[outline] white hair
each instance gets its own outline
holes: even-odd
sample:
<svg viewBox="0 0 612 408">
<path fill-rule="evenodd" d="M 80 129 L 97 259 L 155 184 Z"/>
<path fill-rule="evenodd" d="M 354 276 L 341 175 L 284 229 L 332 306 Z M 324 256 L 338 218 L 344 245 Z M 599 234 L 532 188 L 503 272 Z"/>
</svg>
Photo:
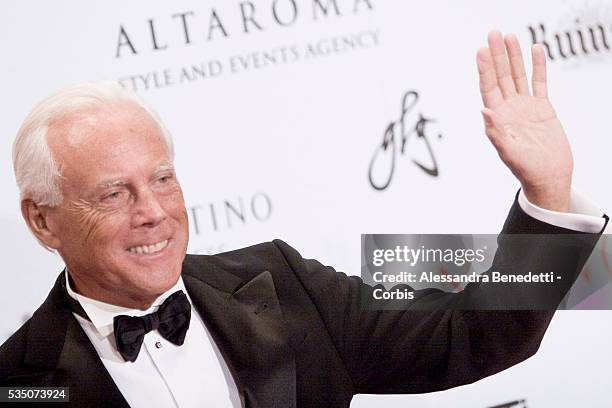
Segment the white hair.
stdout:
<svg viewBox="0 0 612 408">
<path fill-rule="evenodd" d="M 61 174 L 60 169 L 54 159 L 47 142 L 47 132 L 51 123 L 73 112 L 89 108 L 107 108 L 111 105 L 123 102 L 130 102 L 143 109 L 154 121 L 160 128 L 171 162 L 174 157 L 174 150 L 171 136 L 158 115 L 146 102 L 135 93 L 125 89 L 116 82 L 108 81 L 96 81 L 79 83 L 62 89 L 42 100 L 27 116 L 18 132 L 13 145 L 13 167 L 20 194 L 21 200 L 30 199 L 39 205 L 57 206 L 62 203 L 63 199 L 60 187 Z"/>
</svg>

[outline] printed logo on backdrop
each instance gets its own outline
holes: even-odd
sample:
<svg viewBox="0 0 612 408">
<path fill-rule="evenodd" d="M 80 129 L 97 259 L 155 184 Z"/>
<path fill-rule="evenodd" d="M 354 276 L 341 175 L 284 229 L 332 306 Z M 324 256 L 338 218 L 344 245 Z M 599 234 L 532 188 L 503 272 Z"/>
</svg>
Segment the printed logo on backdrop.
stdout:
<svg viewBox="0 0 612 408">
<path fill-rule="evenodd" d="M 386 190 L 390 185 L 396 174 L 396 169 L 401 166 L 404 171 L 403 161 L 409 160 L 415 169 L 435 179 L 439 176 L 439 168 L 435 153 L 434 146 L 435 141 L 442 138 L 442 134 L 431 130 L 431 124 L 435 123 L 435 119 L 416 109 L 420 96 L 417 90 L 409 90 L 403 94 L 398 118 L 390 122 L 384 130 L 381 142 L 377 145 L 371 158 L 368 169 L 368 180 L 371 187 L 379 191 Z"/>
<path fill-rule="evenodd" d="M 187 206 L 188 215 L 190 220 L 191 235 L 189 252 L 199 254 L 212 254 L 233 249 L 238 247 L 231 242 L 218 239 L 219 233 L 228 232 L 237 232 L 241 229 L 259 225 L 269 221 L 272 215 L 273 207 L 270 195 L 264 192 L 256 192 L 256 193 L 221 199 L 207 203 L 198 203 Z"/>
<path fill-rule="evenodd" d="M 269 0 L 265 1 L 236 1 L 232 7 L 208 7 L 204 9 L 181 11 L 153 18 L 145 18 L 140 22 L 119 24 L 115 41 L 115 59 L 119 62 L 154 53 L 161 53 L 178 47 L 192 47 L 200 56 L 207 44 L 223 41 L 231 41 L 246 37 L 254 37 L 265 32 L 282 32 L 295 27 L 318 24 L 325 21 L 354 18 L 374 12 L 374 0 Z M 208 58 L 174 66 L 127 74 L 117 79 L 122 85 L 135 91 L 140 91 L 182 85 L 210 79 L 264 69 L 374 48 L 379 45 L 379 30 L 366 26 L 361 29 L 321 38 L 314 38 L 298 43 L 276 44 L 237 55 L 212 55 Z"/>
<path fill-rule="evenodd" d="M 612 56 L 612 6 L 604 2 L 594 3 L 590 2 L 581 7 L 575 7 L 571 10 L 567 10 L 555 21 L 543 21 L 527 25 L 527 30 L 533 44 L 539 43 L 543 45 L 549 60 L 556 63 L 565 62 L 570 62 L 577 66 L 586 62 L 601 61 L 609 61 Z"/>
</svg>

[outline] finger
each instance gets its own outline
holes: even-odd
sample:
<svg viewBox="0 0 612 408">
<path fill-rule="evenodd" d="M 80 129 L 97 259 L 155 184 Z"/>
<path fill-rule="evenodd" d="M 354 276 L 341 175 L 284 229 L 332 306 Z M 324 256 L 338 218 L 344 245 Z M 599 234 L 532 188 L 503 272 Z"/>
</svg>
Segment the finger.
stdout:
<svg viewBox="0 0 612 408">
<path fill-rule="evenodd" d="M 516 36 L 512 34 L 505 36 L 504 40 L 509 58 L 512 75 L 515 87 L 519 94 L 524 95 L 529 95 L 529 87 L 520 45 Z"/>
<path fill-rule="evenodd" d="M 499 86 L 504 97 L 516 96 L 516 89 L 513 81 L 504 43 L 501 33 L 498 31 L 491 31 L 488 36 L 488 43 L 491 53 Z"/>
<path fill-rule="evenodd" d="M 543 47 L 536 43 L 532 48 L 532 63 L 533 67 L 532 80 L 533 96 L 541 98 L 547 98 L 548 93 L 547 88 L 546 58 Z"/>
<path fill-rule="evenodd" d="M 503 96 L 498 84 L 493 63 L 491 54 L 489 48 L 483 47 L 477 51 L 477 64 L 479 75 L 480 90 L 484 106 L 493 109 L 500 105 L 504 102 Z"/>
</svg>

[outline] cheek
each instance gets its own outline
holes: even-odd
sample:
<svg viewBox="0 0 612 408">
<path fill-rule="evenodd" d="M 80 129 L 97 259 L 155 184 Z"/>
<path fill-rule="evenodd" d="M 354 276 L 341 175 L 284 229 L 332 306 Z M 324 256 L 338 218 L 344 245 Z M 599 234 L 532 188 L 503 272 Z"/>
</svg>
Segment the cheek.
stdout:
<svg viewBox="0 0 612 408">
<path fill-rule="evenodd" d="M 183 196 L 181 188 L 177 187 L 163 197 L 162 201 L 165 212 L 172 218 L 182 223 L 186 223 L 188 218 Z"/>
<path fill-rule="evenodd" d="M 75 225 L 78 230 L 78 234 L 74 234 L 82 241 L 82 246 L 91 245 L 95 243 L 106 243 L 110 238 L 116 234 L 117 230 L 116 226 L 120 224 L 122 216 L 117 212 L 102 211 L 96 208 L 84 200 L 82 200 L 71 203 L 70 210 L 76 220 Z"/>
</svg>

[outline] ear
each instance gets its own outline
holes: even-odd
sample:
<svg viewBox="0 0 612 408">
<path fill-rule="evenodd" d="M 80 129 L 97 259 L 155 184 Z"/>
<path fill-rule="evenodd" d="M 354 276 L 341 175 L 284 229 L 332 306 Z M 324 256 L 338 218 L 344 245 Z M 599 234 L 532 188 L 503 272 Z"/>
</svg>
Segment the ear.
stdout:
<svg viewBox="0 0 612 408">
<path fill-rule="evenodd" d="M 60 240 L 49 227 L 48 216 L 49 218 L 50 208 L 46 206 L 40 206 L 30 199 L 25 199 L 21 201 L 21 210 L 23 217 L 31 231 L 40 242 L 45 246 L 52 249 L 58 249 L 60 245 Z"/>
</svg>

